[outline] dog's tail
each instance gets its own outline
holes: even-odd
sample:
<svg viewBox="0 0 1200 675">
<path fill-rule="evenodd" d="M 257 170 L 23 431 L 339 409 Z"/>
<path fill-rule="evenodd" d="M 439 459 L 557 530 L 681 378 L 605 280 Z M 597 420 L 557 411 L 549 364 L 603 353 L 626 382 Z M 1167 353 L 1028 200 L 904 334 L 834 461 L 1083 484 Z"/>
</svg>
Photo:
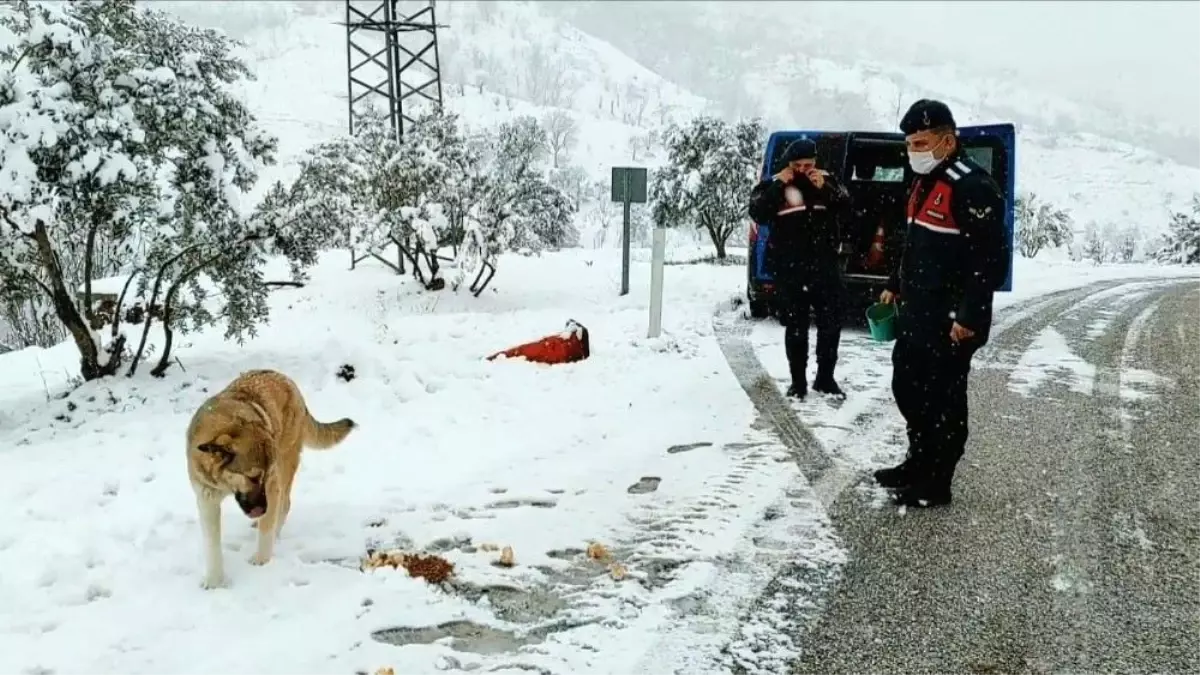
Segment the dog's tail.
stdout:
<svg viewBox="0 0 1200 675">
<path fill-rule="evenodd" d="M 356 425 L 354 421 L 346 417 L 331 423 L 325 423 L 315 420 L 309 412 L 303 441 L 303 445 L 308 448 L 316 450 L 322 450 L 331 448 L 342 442 Z"/>
</svg>

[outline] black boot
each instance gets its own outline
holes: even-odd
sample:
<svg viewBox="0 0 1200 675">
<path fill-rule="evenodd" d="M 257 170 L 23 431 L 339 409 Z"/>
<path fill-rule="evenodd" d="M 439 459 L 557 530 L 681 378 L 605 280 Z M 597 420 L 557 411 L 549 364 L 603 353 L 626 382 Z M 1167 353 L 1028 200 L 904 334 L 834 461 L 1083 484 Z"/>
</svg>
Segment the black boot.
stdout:
<svg viewBox="0 0 1200 675">
<path fill-rule="evenodd" d="M 914 464 L 909 457 L 896 466 L 877 470 L 873 474 L 875 482 L 881 487 L 889 489 L 899 489 L 906 488 L 914 481 Z"/>
<path fill-rule="evenodd" d="M 898 490 L 893 494 L 892 498 L 894 505 L 916 508 L 927 508 L 948 505 L 953 501 L 949 485 L 915 484 Z"/>
<path fill-rule="evenodd" d="M 820 366 L 812 387 L 813 391 L 838 398 L 844 399 L 846 396 L 833 377 L 833 370 L 832 366 Z"/>
<path fill-rule="evenodd" d="M 802 376 L 797 379 L 794 378 L 792 383 L 788 388 L 786 392 L 786 396 L 802 400 L 806 397 L 808 388 L 806 378 Z"/>
<path fill-rule="evenodd" d="M 948 505 L 952 502 L 952 494 L 951 487 L 954 470 L 953 465 L 948 468 L 942 465 L 934 468 L 931 474 L 922 477 L 910 475 L 910 484 L 894 491 L 893 500 L 896 505 L 917 508 L 927 508 Z"/>
</svg>

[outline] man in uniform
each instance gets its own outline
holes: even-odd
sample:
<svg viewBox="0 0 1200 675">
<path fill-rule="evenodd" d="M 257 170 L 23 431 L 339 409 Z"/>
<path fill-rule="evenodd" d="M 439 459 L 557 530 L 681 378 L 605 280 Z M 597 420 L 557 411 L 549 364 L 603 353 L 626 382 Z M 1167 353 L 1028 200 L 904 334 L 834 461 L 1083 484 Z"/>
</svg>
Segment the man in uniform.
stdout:
<svg viewBox="0 0 1200 675">
<path fill-rule="evenodd" d="M 817 330 L 816 350 L 817 374 L 812 387 L 815 392 L 845 398 L 834 377 L 841 329 L 841 296 L 843 292 L 838 252 L 840 243 L 839 217 L 848 203 L 848 193 L 833 177 L 816 166 L 816 145 L 812 140 L 801 138 L 791 143 L 783 153 L 778 173 L 757 185 L 751 194 L 750 215 L 757 222 L 772 223 L 766 261 L 776 280 L 780 300 L 781 318 L 785 324 L 785 349 L 792 382 L 786 393 L 789 397 L 804 398 L 808 390 L 807 374 L 808 342 L 811 309 Z"/>
<path fill-rule="evenodd" d="M 907 207 L 907 232 L 902 254 L 879 301 L 886 303 L 898 302 L 897 339 L 894 347 L 892 387 L 897 406 L 907 423 L 908 455 L 901 465 L 874 472 L 877 484 L 895 490 L 894 499 L 900 505 L 922 507 L 943 505 L 951 502 L 951 481 L 968 439 L 968 376 L 973 353 L 987 342 L 992 322 L 993 293 L 1007 279 L 1010 254 L 1003 221 L 1004 201 L 1002 191 L 987 171 L 969 159 L 962 150 L 951 111 L 943 102 L 921 99 L 912 105 L 901 121 L 912 169 L 918 174 L 911 187 Z"/>
</svg>

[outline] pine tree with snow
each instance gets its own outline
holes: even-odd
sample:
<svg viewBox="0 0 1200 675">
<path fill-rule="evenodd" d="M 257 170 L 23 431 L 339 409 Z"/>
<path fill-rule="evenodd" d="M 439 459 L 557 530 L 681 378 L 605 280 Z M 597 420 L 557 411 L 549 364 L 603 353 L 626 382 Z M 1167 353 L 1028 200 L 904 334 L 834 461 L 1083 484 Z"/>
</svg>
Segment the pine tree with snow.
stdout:
<svg viewBox="0 0 1200 675">
<path fill-rule="evenodd" d="M 753 119 L 731 124 L 711 115 L 694 118 L 686 127 L 672 126 L 663 134 L 669 159 L 665 167 L 655 172 L 651 193 L 653 220 L 659 227 L 677 227 L 690 223 L 706 231 L 715 248 L 718 259 L 725 259 L 728 239 L 739 229 L 745 227 L 745 201 L 758 178 L 759 160 L 764 132 L 761 120 Z"/>
<path fill-rule="evenodd" d="M 1172 214 L 1169 229 L 1164 243 L 1155 255 L 1157 261 L 1168 264 L 1200 264 L 1200 192 L 1193 195 L 1190 213 L 1185 211 L 1179 211 Z"/>
<path fill-rule="evenodd" d="M 1033 259 L 1042 249 L 1069 246 L 1073 238 L 1073 225 L 1069 212 L 1039 198 L 1035 193 L 1027 192 L 1018 196 L 1016 202 L 1016 233 L 1018 248 L 1022 256 Z"/>
<path fill-rule="evenodd" d="M 236 211 L 240 195 L 254 184 L 259 167 L 271 161 L 276 141 L 261 131 L 246 108 L 231 92 L 232 86 L 252 78 L 245 64 L 232 55 L 234 43 L 216 32 L 187 26 L 129 0 L 106 0 L 40 4 L 21 0 L 9 3 L 0 22 L 7 45 L 0 53 L 0 277 L 4 293 L 42 292 L 80 351 L 82 376 L 88 380 L 117 372 L 126 340 L 114 322 L 111 344 L 89 325 L 93 312 L 91 287 L 99 248 L 120 253 L 130 274 L 166 259 L 160 255 L 141 262 L 140 250 L 170 241 L 195 254 L 175 260 L 187 271 L 202 262 L 206 244 L 229 249 L 246 238 Z M 67 273 L 65 261 L 79 261 L 79 276 Z M 227 283 L 240 273 L 235 265 L 226 274 Z"/>
</svg>

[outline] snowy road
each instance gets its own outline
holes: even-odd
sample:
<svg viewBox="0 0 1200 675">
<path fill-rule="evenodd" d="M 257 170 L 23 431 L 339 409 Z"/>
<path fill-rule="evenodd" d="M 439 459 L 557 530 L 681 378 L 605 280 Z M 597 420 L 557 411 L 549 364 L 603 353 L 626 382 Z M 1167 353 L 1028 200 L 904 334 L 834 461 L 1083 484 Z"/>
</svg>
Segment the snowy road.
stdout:
<svg viewBox="0 0 1200 675">
<path fill-rule="evenodd" d="M 947 509 L 905 513 L 878 507 L 878 497 L 863 489 L 842 491 L 830 506 L 830 516 L 848 551 L 848 560 L 820 618 L 806 628 L 792 628 L 801 654 L 792 672 L 1195 672 L 1200 669 L 1200 647 L 1193 637 L 1200 632 L 1200 504 L 1195 497 L 1200 471 L 1193 454 L 1200 388 L 1198 284 L 1152 282 L 1099 285 L 1051 296 L 1002 314 L 994 341 L 980 357 L 972 381 L 972 439 L 956 484 L 955 504 Z M 901 434 L 895 425 L 858 434 Z"/>
</svg>

